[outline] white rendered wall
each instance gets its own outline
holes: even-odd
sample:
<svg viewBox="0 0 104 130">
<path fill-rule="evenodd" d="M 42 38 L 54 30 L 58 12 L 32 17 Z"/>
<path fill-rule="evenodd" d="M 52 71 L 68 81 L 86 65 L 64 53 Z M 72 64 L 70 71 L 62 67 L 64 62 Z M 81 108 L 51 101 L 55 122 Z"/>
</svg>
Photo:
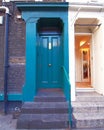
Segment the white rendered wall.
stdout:
<svg viewBox="0 0 104 130">
<path fill-rule="evenodd" d="M 75 101 L 75 50 L 74 46 L 75 48 L 74 43 L 74 23 L 72 26 L 71 15 L 70 17 L 70 13 L 69 11 L 68 19 L 69 29 L 68 27 L 69 33 L 69 37 L 68 35 L 69 39 L 69 75 L 71 87 L 71 101 Z"/>
<path fill-rule="evenodd" d="M 94 76 L 95 74 L 93 81 L 94 79 L 94 87 L 96 90 L 97 91 L 102 94 L 104 94 L 104 59 L 103 61 L 104 57 L 104 18 L 101 18 L 99 22 L 102 23 L 102 24 L 99 29 L 94 32 L 93 37 L 94 51 L 94 71 L 95 69 Z"/>
<path fill-rule="evenodd" d="M 89 9 L 87 12 L 87 9 L 85 10 L 84 11 L 82 7 L 78 13 L 78 9 L 73 9 L 69 7 L 69 67 L 70 73 L 69 73 L 71 85 L 71 99 L 73 102 L 76 98 L 75 95 L 76 91 L 75 84 L 75 46 L 74 42 L 75 42 L 74 36 L 75 34 L 74 29 L 74 25 L 75 21 L 79 18 L 93 18 L 100 19 L 99 23 L 102 23 L 101 27 L 97 30 L 95 29 L 93 33 L 92 31 L 92 44 L 91 48 L 92 52 L 92 70 L 92 84 L 96 91 L 102 94 L 104 94 L 104 59 L 103 61 L 104 53 L 104 12 L 100 10 L 102 9 L 101 8 L 97 9 L 99 8 L 93 10 L 93 9 L 89 11 Z M 82 33 L 83 31 L 81 32 L 76 32 L 78 33 Z M 88 33 L 90 32 L 86 32 L 84 33 Z"/>
<path fill-rule="evenodd" d="M 66 2 L 73 2 L 77 3 L 75 2 L 84 3 L 90 3 L 88 2 L 93 3 L 103 3 L 104 1 L 104 0 L 81 0 L 83 1 L 79 0 L 66 0 Z"/>
</svg>

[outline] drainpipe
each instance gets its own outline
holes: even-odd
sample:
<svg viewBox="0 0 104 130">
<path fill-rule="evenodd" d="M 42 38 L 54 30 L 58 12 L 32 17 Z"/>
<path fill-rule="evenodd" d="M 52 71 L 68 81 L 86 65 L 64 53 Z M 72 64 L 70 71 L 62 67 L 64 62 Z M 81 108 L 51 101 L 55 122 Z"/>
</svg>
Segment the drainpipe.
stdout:
<svg viewBox="0 0 104 130">
<path fill-rule="evenodd" d="M 5 10 L 5 37 L 4 41 L 5 39 L 4 50 L 4 113 L 7 114 L 7 103 L 8 99 L 7 92 L 8 89 L 7 88 L 8 74 L 8 38 L 9 24 L 9 9 L 6 7 L 5 6 L 1 6 L 0 9 L 1 10 Z"/>
</svg>

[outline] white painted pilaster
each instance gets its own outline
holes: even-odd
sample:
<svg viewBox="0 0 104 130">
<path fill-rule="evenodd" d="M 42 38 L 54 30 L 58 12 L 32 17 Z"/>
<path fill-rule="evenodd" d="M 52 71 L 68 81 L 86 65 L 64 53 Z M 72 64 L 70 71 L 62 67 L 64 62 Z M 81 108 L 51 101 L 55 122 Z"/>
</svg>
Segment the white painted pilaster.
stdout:
<svg viewBox="0 0 104 130">
<path fill-rule="evenodd" d="M 71 22 L 70 18 L 71 20 L 70 13 L 69 11 L 68 23 L 69 21 L 68 25 L 69 23 L 68 31 L 69 29 L 69 73 L 71 88 L 71 101 L 75 101 L 75 52 L 74 37 L 74 24 L 73 26 Z"/>
</svg>

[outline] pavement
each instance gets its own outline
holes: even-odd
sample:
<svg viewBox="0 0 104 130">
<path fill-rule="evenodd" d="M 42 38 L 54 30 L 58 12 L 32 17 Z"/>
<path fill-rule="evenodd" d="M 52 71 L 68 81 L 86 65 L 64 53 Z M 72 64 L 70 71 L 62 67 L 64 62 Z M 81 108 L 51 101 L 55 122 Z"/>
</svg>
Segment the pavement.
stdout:
<svg viewBox="0 0 104 130">
<path fill-rule="evenodd" d="M 14 119 L 12 114 L 5 115 L 2 113 L 0 113 L 0 130 L 16 130 L 16 127 L 17 119 Z M 93 128 L 95 129 L 89 128 L 91 129 L 70 129 L 73 130 L 104 130 L 104 128 Z M 58 128 L 57 130 L 59 130 Z M 60 130 L 62 130 L 61 128 Z M 25 130 L 26 130 L 26 129 L 25 128 Z M 51 130 L 52 130 L 52 129 L 51 128 Z"/>
<path fill-rule="evenodd" d="M 91 128 L 89 129 L 70 129 L 73 130 L 104 130 L 104 128 L 92 128 L 94 129 Z"/>
<path fill-rule="evenodd" d="M 13 116 L 10 114 L 6 115 L 0 114 L 0 130 L 16 130 L 16 125 L 17 119 L 13 119 Z"/>
</svg>

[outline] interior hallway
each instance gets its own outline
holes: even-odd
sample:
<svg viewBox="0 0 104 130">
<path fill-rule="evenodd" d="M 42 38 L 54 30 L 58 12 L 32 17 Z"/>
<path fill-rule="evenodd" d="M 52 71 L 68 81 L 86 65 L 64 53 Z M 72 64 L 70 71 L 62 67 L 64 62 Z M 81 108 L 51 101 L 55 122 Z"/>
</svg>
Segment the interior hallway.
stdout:
<svg viewBox="0 0 104 130">
<path fill-rule="evenodd" d="M 92 88 L 91 83 L 92 82 L 76 82 L 76 88 Z"/>
</svg>

